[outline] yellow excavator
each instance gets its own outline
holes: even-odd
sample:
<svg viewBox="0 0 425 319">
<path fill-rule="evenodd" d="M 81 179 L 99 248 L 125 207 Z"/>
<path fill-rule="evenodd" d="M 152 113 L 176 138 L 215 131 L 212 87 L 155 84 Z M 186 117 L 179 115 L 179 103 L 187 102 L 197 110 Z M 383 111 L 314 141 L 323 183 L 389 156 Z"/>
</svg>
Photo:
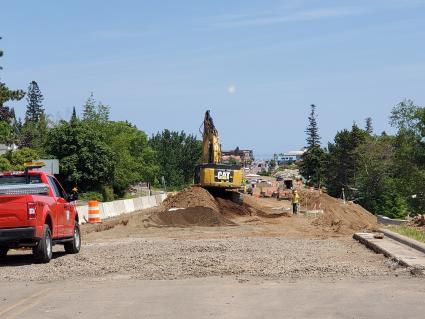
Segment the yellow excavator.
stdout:
<svg viewBox="0 0 425 319">
<path fill-rule="evenodd" d="M 203 123 L 203 131 L 201 131 L 203 138 L 202 160 L 202 164 L 197 165 L 195 171 L 195 184 L 196 184 L 206 189 L 214 196 L 228 198 L 237 203 L 242 203 L 242 195 L 237 191 L 241 188 L 243 180 L 243 173 L 240 166 L 223 162 L 222 157 L 220 141 L 218 132 L 214 125 L 214 123 L 209 110 L 206 111 Z"/>
</svg>

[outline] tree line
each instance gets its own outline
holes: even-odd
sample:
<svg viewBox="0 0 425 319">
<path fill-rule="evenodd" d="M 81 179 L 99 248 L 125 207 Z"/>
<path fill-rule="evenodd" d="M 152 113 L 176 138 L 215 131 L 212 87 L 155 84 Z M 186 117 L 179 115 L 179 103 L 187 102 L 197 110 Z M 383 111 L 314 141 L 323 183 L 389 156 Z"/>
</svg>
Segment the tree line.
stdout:
<svg viewBox="0 0 425 319">
<path fill-rule="evenodd" d="M 398 132 L 394 135 L 390 135 L 385 132 L 375 135 L 371 118 L 367 118 L 363 129 L 354 123 L 350 130 L 344 129 L 337 132 L 333 142 L 328 143 L 327 147 L 321 146 L 317 120 L 317 109 L 315 105 L 311 105 L 311 110 L 306 131 L 307 137 L 307 151 L 303 157 L 300 172 L 310 185 L 317 187 L 324 187 L 330 195 L 357 202 L 370 211 L 376 214 L 385 215 L 392 218 L 404 218 L 408 213 L 415 214 L 425 214 L 425 108 L 414 104 L 412 100 L 404 100 L 393 108 L 389 117 L 389 122 Z"/>
<path fill-rule="evenodd" d="M 60 180 L 69 189 L 75 186 L 82 192 L 89 192 L 107 201 L 124 195 L 130 187 L 141 182 L 146 182 L 152 185 L 178 189 L 193 182 L 194 166 L 199 162 L 201 155 L 201 143 L 194 135 L 166 130 L 158 133 L 149 138 L 146 133 L 127 121 L 111 121 L 110 116 L 110 107 L 96 100 L 92 93 L 82 107 L 81 117 L 74 106 L 71 118 L 53 122 L 46 113 L 43 105 L 44 97 L 36 81 L 30 81 L 27 91 L 9 89 L 0 77 L 0 143 L 10 146 L 16 145 L 17 149 L 9 151 L 0 157 L 0 170 L 22 170 L 24 162 L 41 158 L 55 158 L 60 160 Z M 18 101 L 26 97 L 26 110 L 24 119 L 17 118 L 14 109 L 7 106 L 8 101 Z M 0 56 L 4 53 L 0 49 Z"/>
</svg>

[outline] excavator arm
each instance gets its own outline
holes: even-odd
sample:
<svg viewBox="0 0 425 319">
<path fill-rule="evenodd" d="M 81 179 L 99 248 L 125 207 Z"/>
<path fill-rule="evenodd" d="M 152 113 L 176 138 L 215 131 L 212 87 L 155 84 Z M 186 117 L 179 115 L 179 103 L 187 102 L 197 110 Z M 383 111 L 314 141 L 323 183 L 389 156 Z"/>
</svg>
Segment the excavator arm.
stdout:
<svg viewBox="0 0 425 319">
<path fill-rule="evenodd" d="M 209 163 L 218 164 L 221 160 L 221 147 L 218 132 L 214 125 L 212 117 L 211 118 L 209 109 L 205 114 L 203 125 L 203 148 L 202 159 L 203 163 Z"/>
</svg>

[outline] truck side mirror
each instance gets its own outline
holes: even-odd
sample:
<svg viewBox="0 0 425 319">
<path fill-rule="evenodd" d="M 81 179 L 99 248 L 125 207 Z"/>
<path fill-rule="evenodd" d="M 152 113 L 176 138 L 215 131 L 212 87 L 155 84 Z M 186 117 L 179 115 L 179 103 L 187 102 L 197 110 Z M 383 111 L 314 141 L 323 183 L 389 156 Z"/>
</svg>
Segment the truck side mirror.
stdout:
<svg viewBox="0 0 425 319">
<path fill-rule="evenodd" d="M 68 195 L 68 202 L 72 202 L 73 201 L 78 200 L 78 193 L 71 193 L 69 194 Z"/>
</svg>

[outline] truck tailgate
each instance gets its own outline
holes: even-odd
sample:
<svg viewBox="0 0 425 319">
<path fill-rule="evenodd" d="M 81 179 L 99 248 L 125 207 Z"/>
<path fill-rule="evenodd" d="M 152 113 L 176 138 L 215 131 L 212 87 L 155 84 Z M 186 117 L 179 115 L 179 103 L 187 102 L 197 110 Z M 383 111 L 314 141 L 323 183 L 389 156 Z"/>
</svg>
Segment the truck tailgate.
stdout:
<svg viewBox="0 0 425 319">
<path fill-rule="evenodd" d="M 5 195 L 0 195 L 0 228 L 7 228 L 11 227 L 24 226 L 28 224 L 27 215 L 27 195 L 15 195 L 11 196 Z"/>
</svg>

